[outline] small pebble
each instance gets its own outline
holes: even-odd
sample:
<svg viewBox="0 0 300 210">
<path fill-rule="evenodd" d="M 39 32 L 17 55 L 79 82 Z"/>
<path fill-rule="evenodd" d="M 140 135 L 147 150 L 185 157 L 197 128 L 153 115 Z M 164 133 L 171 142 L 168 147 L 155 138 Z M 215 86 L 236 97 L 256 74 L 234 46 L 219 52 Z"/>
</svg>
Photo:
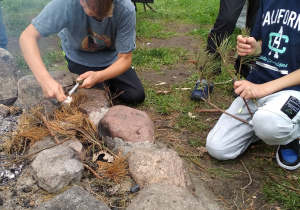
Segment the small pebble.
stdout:
<svg viewBox="0 0 300 210">
<path fill-rule="evenodd" d="M 140 186 L 138 185 L 136 185 L 130 189 L 130 192 L 133 193 L 138 192 L 140 188 Z"/>
</svg>

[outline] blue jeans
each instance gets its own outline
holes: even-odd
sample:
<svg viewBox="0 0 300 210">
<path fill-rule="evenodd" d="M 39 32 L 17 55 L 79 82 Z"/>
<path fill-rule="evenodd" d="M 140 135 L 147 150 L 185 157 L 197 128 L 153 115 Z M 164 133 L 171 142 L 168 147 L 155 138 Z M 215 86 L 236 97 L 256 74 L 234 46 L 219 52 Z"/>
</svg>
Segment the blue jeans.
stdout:
<svg viewBox="0 0 300 210">
<path fill-rule="evenodd" d="M 2 14 L 1 4 L 0 6 L 0 48 L 3 48 L 7 50 L 7 46 L 8 42 L 7 36 L 4 24 L 3 25 Z"/>
</svg>

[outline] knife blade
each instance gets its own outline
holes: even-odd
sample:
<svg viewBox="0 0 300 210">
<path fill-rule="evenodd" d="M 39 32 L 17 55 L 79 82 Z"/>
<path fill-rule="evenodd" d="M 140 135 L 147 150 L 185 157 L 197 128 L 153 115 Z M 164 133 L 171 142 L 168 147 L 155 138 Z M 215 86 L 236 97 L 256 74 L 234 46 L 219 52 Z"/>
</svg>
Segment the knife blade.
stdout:
<svg viewBox="0 0 300 210">
<path fill-rule="evenodd" d="M 70 96 L 75 92 L 79 85 L 83 84 L 84 80 L 79 80 L 79 82 L 78 80 L 76 84 L 68 93 L 69 97 Z"/>
</svg>

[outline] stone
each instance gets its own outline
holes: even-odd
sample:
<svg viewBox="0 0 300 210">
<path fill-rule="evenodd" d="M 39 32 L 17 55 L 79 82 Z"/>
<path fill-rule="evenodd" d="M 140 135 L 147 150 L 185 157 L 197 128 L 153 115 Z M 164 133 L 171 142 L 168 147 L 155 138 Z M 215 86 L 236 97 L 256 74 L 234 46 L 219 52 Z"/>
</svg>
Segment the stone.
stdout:
<svg viewBox="0 0 300 210">
<path fill-rule="evenodd" d="M 156 210 L 160 209 L 165 210 L 206 210 L 201 200 L 193 195 L 190 191 L 185 188 L 180 187 L 163 182 L 161 183 L 155 183 L 148 186 L 142 189 L 139 193 L 132 201 L 126 209 L 127 210 L 139 210 L 143 209 L 152 210 Z"/>
<path fill-rule="evenodd" d="M 83 172 L 84 168 L 82 164 L 78 159 L 73 149 L 67 147 L 62 145 L 57 146 L 50 149 L 46 149 L 39 153 L 37 155 L 31 164 L 31 168 L 30 172 L 31 174 L 37 182 L 40 187 L 51 193 L 54 193 L 60 190 L 64 187 L 72 184 L 73 183 L 79 183 L 82 177 Z"/>
<path fill-rule="evenodd" d="M 3 48 L 0 48 L 0 56 L 1 60 L 2 60 L 7 63 L 13 63 L 13 58 L 9 51 Z"/>
<path fill-rule="evenodd" d="M 82 113 L 86 114 L 96 127 L 98 126 L 99 122 L 109 109 L 110 105 L 110 101 L 107 98 L 104 90 L 94 88 L 92 89 L 84 89 L 80 90 L 87 96 L 87 99 L 85 103 L 81 105 L 79 109 Z"/>
<path fill-rule="evenodd" d="M 129 163 L 129 170 L 135 182 L 143 188 L 153 183 L 164 181 L 170 184 L 177 185 L 175 186 L 191 189 L 189 190 L 194 190 L 194 188 L 188 173 L 185 168 L 183 160 L 179 156 L 173 149 L 168 149 L 164 148 L 158 149 L 154 149 L 134 148 L 131 153 L 128 159 Z"/>
<path fill-rule="evenodd" d="M 18 93 L 17 84 L 19 71 L 16 67 L 10 54 L 7 50 L 0 48 L 0 100 L 0 104 L 3 104 L 7 106 L 11 106 L 15 102 L 18 97 Z"/>
<path fill-rule="evenodd" d="M 29 75 L 22 77 L 18 82 L 18 92 L 19 96 L 17 101 L 18 105 L 24 109 L 28 109 L 33 106 L 40 103 L 45 99 L 43 92 L 39 84 L 34 76 L 35 75 Z M 71 86 L 76 83 L 75 82 L 75 81 L 78 76 L 78 75 L 72 73 L 67 71 L 53 71 L 48 73 L 53 77 L 54 81 L 55 80 L 62 85 L 63 89 L 64 88 Z"/>
<path fill-rule="evenodd" d="M 10 114 L 10 109 L 6 106 L 5 106 L 2 104 L 0 104 L 0 117 L 5 118 L 9 116 Z"/>
<path fill-rule="evenodd" d="M 106 204 L 92 196 L 82 188 L 78 186 L 72 186 L 72 187 L 48 201 L 34 208 L 36 210 L 57 210 L 61 209 L 66 210 L 82 210 L 86 209 L 91 210 L 110 210 L 110 208 Z"/>
<path fill-rule="evenodd" d="M 121 105 L 117 105 L 110 108 L 103 118 L 100 121 L 98 127 L 99 132 L 102 136 L 106 137 L 106 136 L 114 138 L 116 137 L 120 138 L 125 142 L 130 142 L 134 143 L 141 142 L 148 142 L 153 143 L 155 140 L 155 129 L 154 124 L 150 117 L 145 112 Z"/>
<path fill-rule="evenodd" d="M 73 149 L 75 152 L 75 153 L 80 160 L 84 160 L 86 156 L 86 153 L 82 144 L 73 136 L 70 140 L 66 141 L 60 145 Z M 28 151 L 28 154 L 33 154 L 38 152 L 46 148 L 56 145 L 56 144 L 55 140 L 50 137 L 45 137 L 44 139 L 40 141 L 36 141 L 33 145 L 31 145 Z M 33 160 L 36 156 L 37 154 L 33 155 L 31 155 L 31 160 Z M 65 139 L 58 139 L 59 141 L 63 141 Z"/>
<path fill-rule="evenodd" d="M 121 139 L 117 137 L 114 138 L 108 137 L 104 138 L 103 138 L 105 145 L 112 151 L 116 153 L 118 153 L 120 150 L 125 156 L 129 153 L 130 153 L 133 148 L 150 148 L 154 149 L 158 147 L 157 146 L 155 143 L 145 142 L 139 142 L 135 143 L 129 142 L 125 142 Z"/>
<path fill-rule="evenodd" d="M 81 161 L 85 160 L 86 156 L 86 152 L 83 146 L 80 141 L 79 141 L 73 137 L 73 138 L 61 144 L 62 145 L 66 147 L 70 148 L 74 150 L 76 155 Z"/>
</svg>

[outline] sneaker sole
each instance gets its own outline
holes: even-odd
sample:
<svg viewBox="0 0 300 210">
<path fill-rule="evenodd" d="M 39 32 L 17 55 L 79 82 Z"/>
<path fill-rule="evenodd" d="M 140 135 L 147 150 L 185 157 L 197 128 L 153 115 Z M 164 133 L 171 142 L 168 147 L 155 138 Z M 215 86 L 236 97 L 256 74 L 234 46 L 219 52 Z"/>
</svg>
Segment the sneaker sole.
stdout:
<svg viewBox="0 0 300 210">
<path fill-rule="evenodd" d="M 288 166 L 282 163 L 280 160 L 278 152 L 279 148 L 278 147 L 276 154 L 276 160 L 279 166 L 285 169 L 290 170 L 295 170 L 299 168 L 300 167 L 300 163 L 296 164 L 298 165 L 292 166 Z"/>
</svg>

